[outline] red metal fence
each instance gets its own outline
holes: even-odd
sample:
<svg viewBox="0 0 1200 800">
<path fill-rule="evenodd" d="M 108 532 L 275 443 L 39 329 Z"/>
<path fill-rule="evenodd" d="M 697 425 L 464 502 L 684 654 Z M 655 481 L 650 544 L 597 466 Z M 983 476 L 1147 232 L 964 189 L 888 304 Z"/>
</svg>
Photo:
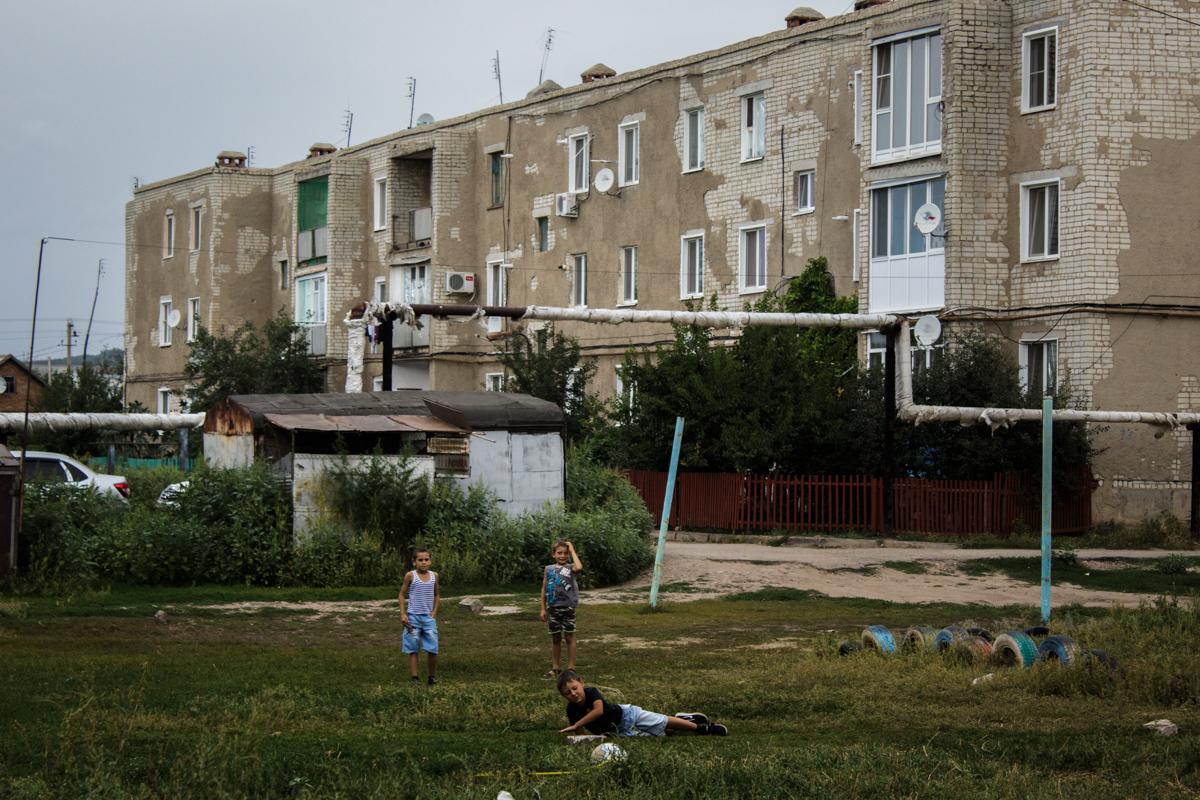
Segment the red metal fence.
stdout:
<svg viewBox="0 0 1200 800">
<path fill-rule="evenodd" d="M 882 527 L 882 480 L 869 476 L 819 476 L 771 477 L 730 474 L 679 473 L 669 523 L 673 527 L 698 527 L 737 530 L 760 529 L 841 530 L 880 531 Z M 1017 521 L 1031 531 L 1040 530 L 1040 492 L 1022 473 L 997 474 L 991 481 L 897 479 L 894 484 L 896 531 L 945 535 L 1010 534 Z M 1057 493 L 1052 502 L 1052 532 L 1075 533 L 1091 527 L 1091 475 L 1088 466 L 1068 470 L 1083 488 L 1075 497 Z M 666 488 L 667 473 L 632 470 L 624 473 L 658 523 Z"/>
</svg>

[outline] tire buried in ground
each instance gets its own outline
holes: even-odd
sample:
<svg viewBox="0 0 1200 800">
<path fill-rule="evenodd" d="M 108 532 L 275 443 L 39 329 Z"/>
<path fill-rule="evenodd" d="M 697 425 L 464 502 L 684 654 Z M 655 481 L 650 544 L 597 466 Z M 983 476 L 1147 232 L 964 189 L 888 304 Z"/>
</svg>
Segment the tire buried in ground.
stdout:
<svg viewBox="0 0 1200 800">
<path fill-rule="evenodd" d="M 962 643 L 968 639 L 970 635 L 965 628 L 958 626 L 947 626 L 939 631 L 935 638 L 935 647 L 940 652 L 944 652 L 957 645 Z"/>
<path fill-rule="evenodd" d="M 1071 666 L 1078 660 L 1080 653 L 1080 648 L 1077 642 L 1071 637 L 1063 635 L 1052 635 L 1042 641 L 1038 648 L 1037 657 L 1039 661 L 1057 661 L 1063 666 Z"/>
<path fill-rule="evenodd" d="M 1037 659 L 1038 649 L 1031 636 L 1021 631 L 1009 631 L 998 636 L 993 644 L 992 653 L 993 661 L 1002 666 L 1030 668 Z"/>
<path fill-rule="evenodd" d="M 933 627 L 912 627 L 906 633 L 903 642 L 903 648 L 907 650 L 914 650 L 937 651 L 936 639 L 938 634 L 938 629 Z"/>
<path fill-rule="evenodd" d="M 894 637 L 888 627 L 880 625 L 867 627 L 862 633 L 861 642 L 864 649 L 873 649 L 886 654 L 896 653 L 897 647 Z"/>
<path fill-rule="evenodd" d="M 840 656 L 846 656 L 856 652 L 860 652 L 864 649 L 860 642 L 852 641 L 845 641 L 840 644 L 838 652 Z"/>
</svg>

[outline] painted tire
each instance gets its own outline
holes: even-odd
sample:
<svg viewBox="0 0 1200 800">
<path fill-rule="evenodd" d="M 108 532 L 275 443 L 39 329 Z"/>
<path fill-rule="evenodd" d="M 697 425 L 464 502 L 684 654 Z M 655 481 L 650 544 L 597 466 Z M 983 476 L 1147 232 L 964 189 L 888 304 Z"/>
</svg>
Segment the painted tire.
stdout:
<svg viewBox="0 0 1200 800">
<path fill-rule="evenodd" d="M 861 641 L 864 649 L 875 649 L 882 653 L 888 654 L 896 652 L 897 646 L 890 629 L 885 626 L 877 625 L 866 628 L 862 634 Z"/>
<path fill-rule="evenodd" d="M 936 639 L 938 632 L 938 628 L 928 627 L 912 627 L 906 632 L 902 646 L 906 649 L 933 651 L 937 651 Z"/>
<path fill-rule="evenodd" d="M 974 636 L 978 636 L 990 643 L 993 642 L 994 638 L 990 632 L 985 629 L 979 628 L 968 628 L 967 632 Z"/>
<path fill-rule="evenodd" d="M 993 645 L 993 658 L 1003 666 L 1016 666 L 1028 668 L 1037 660 L 1038 649 L 1031 636 L 1024 632 L 1018 631 L 1009 631 L 997 637 Z"/>
<path fill-rule="evenodd" d="M 1070 666 L 1078 660 L 1080 652 L 1079 644 L 1071 637 L 1060 635 L 1053 635 L 1043 640 L 1038 648 L 1037 656 L 1039 661 L 1057 661 L 1064 666 Z"/>
<path fill-rule="evenodd" d="M 943 652 L 948 651 L 953 645 L 964 643 L 970 636 L 964 628 L 957 626 L 949 626 L 940 630 L 937 634 L 935 640 L 935 646 L 938 651 Z"/>
<path fill-rule="evenodd" d="M 1023 632 L 1031 637 L 1036 637 L 1040 638 L 1049 635 L 1049 629 L 1044 626 L 1032 626 L 1025 629 Z"/>
<path fill-rule="evenodd" d="M 992 644 L 988 640 L 981 636 L 971 636 L 965 643 L 975 659 L 979 661 L 985 661 L 991 658 L 993 651 Z"/>
</svg>

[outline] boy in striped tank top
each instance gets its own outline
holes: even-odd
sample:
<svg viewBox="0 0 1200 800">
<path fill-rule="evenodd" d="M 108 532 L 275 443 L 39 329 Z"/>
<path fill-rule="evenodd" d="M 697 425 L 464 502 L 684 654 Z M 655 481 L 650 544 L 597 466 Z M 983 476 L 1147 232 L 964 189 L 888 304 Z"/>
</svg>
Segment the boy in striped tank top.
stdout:
<svg viewBox="0 0 1200 800">
<path fill-rule="evenodd" d="M 418 654 L 422 648 L 427 653 L 428 676 L 428 686 L 437 686 L 436 671 L 438 648 L 438 635 L 436 623 L 436 616 L 440 595 L 437 573 L 430 570 L 431 558 L 430 551 L 425 548 L 416 548 L 413 552 L 413 564 L 415 569 L 406 574 L 399 596 L 401 619 L 405 629 L 402 638 L 402 651 L 410 655 L 411 685 L 419 685 Z"/>
</svg>

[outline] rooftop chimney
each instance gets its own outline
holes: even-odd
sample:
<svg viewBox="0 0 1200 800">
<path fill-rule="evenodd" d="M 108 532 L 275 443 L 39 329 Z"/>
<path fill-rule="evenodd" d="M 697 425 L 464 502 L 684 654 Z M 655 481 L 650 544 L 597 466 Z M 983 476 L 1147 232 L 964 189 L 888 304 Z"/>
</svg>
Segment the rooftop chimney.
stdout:
<svg viewBox="0 0 1200 800">
<path fill-rule="evenodd" d="M 599 79 L 614 77 L 617 73 L 611 68 L 601 63 L 598 63 L 581 74 L 582 82 L 589 83 Z"/>
<path fill-rule="evenodd" d="M 799 27 L 809 22 L 821 20 L 825 19 L 824 15 L 814 9 L 807 7 L 796 7 L 785 19 L 787 28 Z"/>
<path fill-rule="evenodd" d="M 854 6 L 854 10 L 858 11 L 869 8 L 889 2 L 891 0 L 855 0 Z"/>
<path fill-rule="evenodd" d="M 245 168 L 247 157 L 242 153 L 234 151 L 223 151 L 218 154 L 215 166 L 219 167 L 240 168 Z"/>
<path fill-rule="evenodd" d="M 540 95 L 560 90 L 562 87 L 551 79 L 547 79 L 529 92 L 526 96 L 527 99 Z"/>
<path fill-rule="evenodd" d="M 335 152 L 337 148 L 333 144 L 327 143 L 315 143 L 309 147 L 309 154 L 308 158 L 311 159 L 329 155 Z"/>
</svg>

